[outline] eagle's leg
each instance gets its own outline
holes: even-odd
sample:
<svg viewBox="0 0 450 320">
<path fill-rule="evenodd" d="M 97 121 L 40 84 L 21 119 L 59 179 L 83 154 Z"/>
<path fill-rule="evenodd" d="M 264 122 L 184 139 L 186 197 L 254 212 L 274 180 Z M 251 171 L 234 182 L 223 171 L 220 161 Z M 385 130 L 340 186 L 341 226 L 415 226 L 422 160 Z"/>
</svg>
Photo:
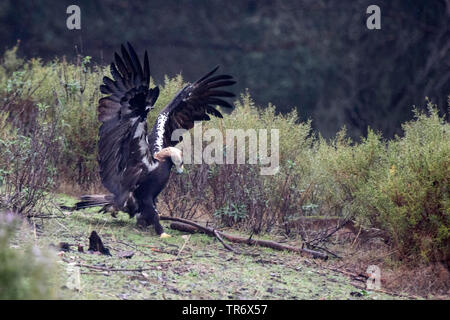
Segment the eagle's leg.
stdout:
<svg viewBox="0 0 450 320">
<path fill-rule="evenodd" d="M 164 230 L 160 223 L 159 219 L 159 215 L 156 213 L 154 217 L 154 227 L 157 234 L 161 236 L 164 232 Z"/>
<path fill-rule="evenodd" d="M 169 234 L 165 233 L 163 228 L 160 223 L 159 214 L 156 210 L 156 207 L 155 210 L 156 213 L 154 217 L 154 224 L 155 230 L 158 235 L 160 235 L 160 238 L 167 238 L 171 237 Z"/>
<path fill-rule="evenodd" d="M 171 237 L 170 235 L 164 232 L 163 228 L 160 223 L 159 213 L 156 208 L 156 205 L 154 208 L 156 213 L 154 218 L 154 222 L 155 230 L 160 237 L 161 238 L 167 238 Z M 157 200 L 154 200 L 154 204 L 156 201 Z"/>
</svg>

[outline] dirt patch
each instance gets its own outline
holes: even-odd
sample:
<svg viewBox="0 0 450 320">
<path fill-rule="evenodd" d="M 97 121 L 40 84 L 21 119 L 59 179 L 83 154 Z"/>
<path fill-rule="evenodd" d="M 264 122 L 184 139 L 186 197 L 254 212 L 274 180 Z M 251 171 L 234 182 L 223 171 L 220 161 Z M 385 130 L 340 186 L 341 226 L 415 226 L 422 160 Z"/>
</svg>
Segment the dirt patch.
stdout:
<svg viewBox="0 0 450 320">
<path fill-rule="evenodd" d="M 348 235 L 344 242 L 337 245 L 332 249 L 339 253 L 343 260 L 333 260 L 329 263 L 336 268 L 347 271 L 353 274 L 366 274 L 368 267 L 372 265 L 376 266 L 380 269 L 381 287 L 388 292 L 419 298 L 446 299 L 450 299 L 450 272 L 448 268 L 441 263 L 437 263 L 428 265 L 415 265 L 400 261 L 395 257 L 396 251 L 394 250 L 380 238 L 367 239 L 363 241 L 356 239 L 354 235 Z"/>
</svg>

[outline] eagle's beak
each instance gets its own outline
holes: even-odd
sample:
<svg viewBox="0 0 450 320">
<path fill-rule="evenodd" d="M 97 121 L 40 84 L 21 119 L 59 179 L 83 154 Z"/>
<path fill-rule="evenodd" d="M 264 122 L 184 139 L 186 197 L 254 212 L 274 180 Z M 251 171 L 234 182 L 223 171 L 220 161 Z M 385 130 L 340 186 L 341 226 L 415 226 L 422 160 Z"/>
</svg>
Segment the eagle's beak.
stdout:
<svg viewBox="0 0 450 320">
<path fill-rule="evenodd" d="M 177 173 L 180 174 L 184 172 L 184 166 L 182 165 L 179 167 L 177 167 Z"/>
</svg>

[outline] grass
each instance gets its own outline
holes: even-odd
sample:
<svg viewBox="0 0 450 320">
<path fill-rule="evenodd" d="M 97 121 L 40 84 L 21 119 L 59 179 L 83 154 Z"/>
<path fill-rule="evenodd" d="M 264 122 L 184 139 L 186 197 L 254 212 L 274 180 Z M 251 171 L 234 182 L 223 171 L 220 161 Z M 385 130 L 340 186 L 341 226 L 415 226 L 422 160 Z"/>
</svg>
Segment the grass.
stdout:
<svg viewBox="0 0 450 320">
<path fill-rule="evenodd" d="M 63 296 L 70 299 L 391 299 L 391 296 L 376 292 L 366 292 L 354 286 L 350 279 L 338 273 L 324 269 L 320 262 L 308 260 L 298 255 L 264 248 L 241 247 L 248 255 L 237 255 L 228 251 L 215 239 L 201 234 L 195 234 L 186 239 L 181 232 L 171 230 L 166 223 L 165 227 L 173 237 L 162 240 L 151 230 L 140 230 L 135 225 L 135 221 L 122 212 L 115 218 L 88 210 L 70 213 L 65 211 L 63 218 L 33 220 L 36 227 L 36 243 L 44 248 L 63 242 L 71 243 L 71 250 L 59 256 L 60 264 L 59 280 L 64 284 L 71 275 L 67 271 L 73 263 L 90 266 L 94 268 L 80 267 L 80 290 L 63 289 Z M 86 253 L 91 230 L 96 230 L 105 245 L 113 256 L 98 255 Z M 134 255 L 131 259 L 119 258 L 118 253 L 123 251 L 133 251 Z M 58 201 L 67 205 L 75 200 L 72 198 L 59 195 Z M 92 268 L 117 269 L 128 269 L 137 271 L 105 271 Z M 85 253 L 77 252 L 77 244 L 83 245 Z M 363 297 L 355 298 L 350 292 L 361 292 Z M 166 262 L 152 262 L 150 261 L 172 260 L 177 257 L 181 260 Z"/>
</svg>

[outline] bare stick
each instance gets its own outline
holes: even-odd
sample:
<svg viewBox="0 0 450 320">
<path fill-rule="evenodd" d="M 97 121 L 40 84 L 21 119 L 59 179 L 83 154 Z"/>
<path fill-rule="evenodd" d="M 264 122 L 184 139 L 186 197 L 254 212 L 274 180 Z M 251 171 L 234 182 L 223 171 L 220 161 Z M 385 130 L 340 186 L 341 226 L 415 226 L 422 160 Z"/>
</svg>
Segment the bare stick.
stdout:
<svg viewBox="0 0 450 320">
<path fill-rule="evenodd" d="M 225 243 L 223 239 L 221 237 L 218 231 L 216 230 L 214 230 L 214 234 L 218 240 L 222 243 L 224 247 L 230 251 L 234 252 L 235 253 L 239 253 L 229 245 Z"/>
<path fill-rule="evenodd" d="M 283 244 L 272 241 L 266 240 L 257 240 L 250 238 L 227 234 L 208 227 L 203 226 L 195 222 L 188 220 L 180 218 L 164 216 L 160 216 L 160 220 L 166 220 L 179 222 L 196 227 L 199 231 L 203 232 L 208 235 L 213 236 L 217 238 L 215 232 L 221 236 L 229 241 L 236 243 L 244 243 L 249 245 L 253 245 L 271 248 L 277 250 L 285 250 L 298 253 L 302 255 L 307 256 L 314 258 L 319 258 L 324 260 L 328 260 L 328 255 L 324 254 L 324 253 L 304 248 L 301 248 Z M 176 227 L 182 224 L 172 224 L 175 228 L 173 229 L 179 229 Z M 185 228 L 181 231 L 184 231 L 189 228 Z M 183 229 L 182 225 L 180 229 Z"/>
<path fill-rule="evenodd" d="M 182 246 L 178 252 L 176 256 L 177 259 L 183 250 L 185 246 L 188 242 L 190 238 L 190 234 L 189 236 L 183 236 L 186 237 L 185 240 L 185 241 Z"/>
</svg>

